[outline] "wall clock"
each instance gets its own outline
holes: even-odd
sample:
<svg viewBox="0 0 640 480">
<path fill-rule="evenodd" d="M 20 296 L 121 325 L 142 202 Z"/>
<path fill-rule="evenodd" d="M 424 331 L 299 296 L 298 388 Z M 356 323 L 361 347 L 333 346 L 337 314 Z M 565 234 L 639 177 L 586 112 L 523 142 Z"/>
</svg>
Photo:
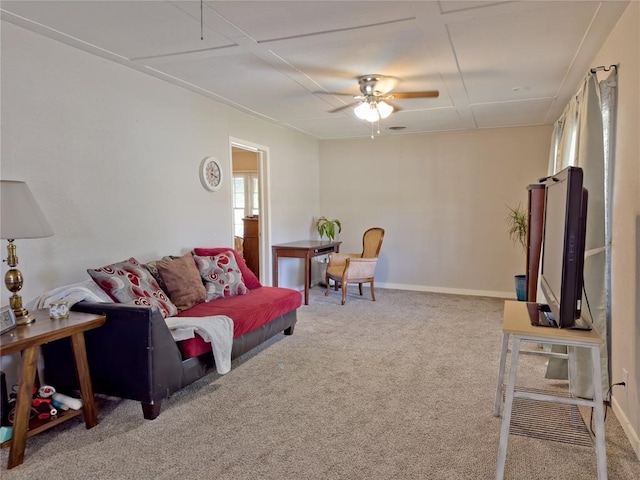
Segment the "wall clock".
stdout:
<svg viewBox="0 0 640 480">
<path fill-rule="evenodd" d="M 204 188 L 210 191 L 216 191 L 221 187 L 223 178 L 221 166 L 217 159 L 213 157 L 207 157 L 202 160 L 200 167 L 200 178 Z"/>
</svg>

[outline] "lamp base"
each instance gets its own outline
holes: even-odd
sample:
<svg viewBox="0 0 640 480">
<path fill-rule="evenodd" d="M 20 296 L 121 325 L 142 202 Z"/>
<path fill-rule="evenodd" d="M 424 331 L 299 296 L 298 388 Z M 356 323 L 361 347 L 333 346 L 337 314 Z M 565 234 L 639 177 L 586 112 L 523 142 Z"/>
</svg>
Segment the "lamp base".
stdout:
<svg viewBox="0 0 640 480">
<path fill-rule="evenodd" d="M 17 326 L 26 325 L 33 323 L 36 319 L 25 310 L 24 309 L 25 314 L 21 315 L 20 316 L 16 315 L 16 324 Z"/>
</svg>

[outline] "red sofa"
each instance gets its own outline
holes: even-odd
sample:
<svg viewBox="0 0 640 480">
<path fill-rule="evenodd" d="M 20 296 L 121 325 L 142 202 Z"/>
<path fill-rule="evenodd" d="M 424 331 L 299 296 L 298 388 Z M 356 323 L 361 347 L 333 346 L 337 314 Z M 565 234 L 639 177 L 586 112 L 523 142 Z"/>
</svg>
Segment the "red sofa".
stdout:
<svg viewBox="0 0 640 480">
<path fill-rule="evenodd" d="M 175 342 L 159 309 L 116 303 L 81 302 L 73 306 L 74 311 L 105 314 L 107 318 L 105 326 L 85 333 L 90 371 L 95 393 L 141 401 L 144 418 L 153 419 L 159 415 L 163 399 L 212 371 L 215 367 L 211 346 L 200 337 Z M 231 359 L 237 358 L 277 334 L 292 335 L 297 320 L 296 311 L 303 301 L 300 292 L 285 288 L 262 286 L 234 251 L 249 293 L 200 303 L 179 313 L 179 316 L 194 317 L 225 315 L 233 319 L 234 325 Z M 46 344 L 42 350 L 46 383 L 53 385 L 58 391 L 73 393 L 78 388 L 69 342 L 59 341 Z M 196 254 L 213 251 L 209 249 L 194 249 Z"/>
</svg>

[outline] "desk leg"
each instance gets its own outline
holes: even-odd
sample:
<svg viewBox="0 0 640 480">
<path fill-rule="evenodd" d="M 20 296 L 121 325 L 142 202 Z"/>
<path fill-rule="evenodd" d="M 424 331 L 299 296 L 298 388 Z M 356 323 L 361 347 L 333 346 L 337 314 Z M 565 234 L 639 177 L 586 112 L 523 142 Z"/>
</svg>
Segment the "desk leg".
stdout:
<svg viewBox="0 0 640 480">
<path fill-rule="evenodd" d="M 496 480 L 503 480 L 506 460 L 510 424 L 514 395 L 517 372 L 520 346 L 520 338 L 514 335 L 513 340 L 509 378 L 506 392 L 504 410 L 503 410 L 501 430 L 496 475 Z"/>
<path fill-rule="evenodd" d="M 23 359 L 22 374 L 19 383 L 18 391 L 16 399 L 16 409 L 11 446 L 9 455 L 7 468 L 11 469 L 23 463 L 26 444 L 26 440 L 32 402 L 38 354 L 38 346 L 26 348 L 23 352 Z"/>
<path fill-rule="evenodd" d="M 594 401 L 595 425 L 595 441 L 597 462 L 598 480 L 607 480 L 607 466 L 604 422 L 603 401 L 601 382 L 600 350 L 599 346 L 594 346 L 590 348 L 591 352 L 593 373 Z"/>
<path fill-rule="evenodd" d="M 86 428 L 92 428 L 98 424 L 97 414 L 91 382 L 86 352 L 84 334 L 85 333 L 81 332 L 72 335 L 71 340 L 76 366 L 77 375 L 83 404 L 83 412 L 85 420 Z"/>
<path fill-rule="evenodd" d="M 500 414 L 500 409 L 502 402 L 503 385 L 506 359 L 507 354 L 508 350 L 509 334 L 505 333 L 503 335 L 502 348 L 499 369 L 496 392 L 493 415 L 497 418 Z"/>
<path fill-rule="evenodd" d="M 272 254 L 272 285 L 275 287 L 279 286 L 278 285 L 278 253 L 279 252 L 275 251 Z"/>
<path fill-rule="evenodd" d="M 305 258 L 305 263 L 304 286 L 304 304 L 307 305 L 309 304 L 309 291 L 311 271 L 311 258 L 308 253 Z"/>
</svg>

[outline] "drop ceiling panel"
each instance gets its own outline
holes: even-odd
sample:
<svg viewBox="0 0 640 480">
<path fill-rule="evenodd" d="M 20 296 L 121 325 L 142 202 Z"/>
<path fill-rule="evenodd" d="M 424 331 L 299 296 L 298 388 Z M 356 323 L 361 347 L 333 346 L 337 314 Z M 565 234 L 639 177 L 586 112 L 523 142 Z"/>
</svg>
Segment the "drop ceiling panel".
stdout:
<svg viewBox="0 0 640 480">
<path fill-rule="evenodd" d="M 209 29 L 204 31 L 204 40 L 201 40 L 200 19 L 189 15 L 170 2 L 158 1 L 78 1 L 56 2 L 42 1 L 30 2 L 2 1 L 2 7 L 8 9 L 13 13 L 27 17 L 31 20 L 105 50 L 130 59 L 140 57 L 170 54 L 179 52 L 218 47 L 233 44 L 231 40 Z"/>
<path fill-rule="evenodd" d="M 237 105 L 279 121 L 291 121 L 308 116 L 310 112 L 317 116 L 332 108 L 327 102 L 313 95 L 309 95 L 308 91 L 280 71 L 274 69 L 252 54 L 213 57 L 213 58 L 182 61 L 174 61 L 154 65 L 155 69 L 169 75 L 176 76 L 192 84 L 197 85 L 210 92 L 223 92 L 223 97 Z"/>
<path fill-rule="evenodd" d="M 446 93 L 446 88 L 430 55 L 421 33 L 413 23 L 409 22 L 400 29 L 396 29 L 390 34 L 382 33 L 376 28 L 353 32 L 325 36 L 313 42 L 302 45 L 297 42 L 286 43 L 273 48 L 275 54 L 297 70 L 313 80 L 318 86 L 319 90 L 360 94 L 356 78 L 361 75 L 370 74 L 393 75 L 398 81 L 390 85 L 396 92 L 408 91 L 441 90 L 441 96 L 436 99 L 431 99 L 424 105 L 433 106 L 452 105 Z"/>
<path fill-rule="evenodd" d="M 443 108 L 441 109 L 433 109 L 428 111 L 400 112 L 380 121 L 379 128 L 382 135 L 391 135 L 433 132 L 434 131 L 442 131 L 459 130 L 465 128 L 455 108 Z M 304 130 L 322 131 L 322 138 L 342 138 L 371 136 L 372 132 L 377 136 L 378 123 L 371 124 L 357 119 L 351 111 L 334 114 L 330 121 L 318 119 L 305 119 L 295 123 Z M 407 127 L 400 130 L 394 130 L 389 127 Z"/>
<path fill-rule="evenodd" d="M 440 7 L 441 12 L 446 13 L 470 10 L 473 9 L 477 9 L 500 4 L 509 3 L 509 2 L 491 0 L 487 1 L 478 0 L 464 1 L 462 0 L 458 1 L 444 0 L 446 1 L 440 0 L 438 3 Z"/>
<path fill-rule="evenodd" d="M 472 105 L 472 110 L 477 123 L 478 127 L 482 128 L 512 126 L 525 125 L 541 125 L 545 123 L 545 117 L 553 102 L 553 99 L 540 99 L 536 100 L 530 100 L 496 103 L 477 105 Z"/>
<path fill-rule="evenodd" d="M 341 138 L 370 135 L 370 124 L 354 119 L 351 108 L 331 115 L 328 111 L 353 102 L 359 92 L 356 77 L 366 74 L 382 74 L 396 78 L 392 92 L 438 90 L 439 98 L 400 100 L 392 102 L 402 109 L 381 123 L 382 135 L 548 123 L 556 119 L 619 18 L 629 2 L 605 1 L 311 1 L 205 1 L 201 17 L 200 0 L 110 1 L 1 1 L 2 20 L 197 92 L 264 119 L 323 138 Z M 406 129 L 396 132 L 386 130 L 391 125 L 406 125 Z M 321 94 L 317 91 L 346 93 L 342 95 Z M 201 19 L 204 39 L 200 38 Z"/>
<path fill-rule="evenodd" d="M 385 119 L 381 124 L 381 129 L 387 129 L 392 126 L 407 126 L 401 133 L 423 133 L 433 131 L 443 131 L 464 129 L 464 125 L 458 113 L 455 108 L 437 108 L 435 109 L 416 111 L 401 111 Z"/>
<path fill-rule="evenodd" d="M 345 30 L 353 30 L 376 24 L 391 23 L 420 15 L 428 17 L 437 17 L 438 9 L 436 2 L 416 2 L 388 1 L 365 2 L 361 1 L 304 1 L 270 2 L 257 1 L 251 2 L 234 2 L 206 2 L 206 5 L 243 31 L 249 33 L 257 42 L 268 42 L 277 39 L 306 36 L 317 36 L 327 32 L 334 33 Z M 247 10 L 252 13 L 247 16 Z"/>
<path fill-rule="evenodd" d="M 320 138 L 337 138 L 364 137 L 370 134 L 370 124 L 367 122 L 363 122 L 351 116 L 337 114 L 325 119 L 313 118 L 309 118 L 301 119 L 295 122 L 295 128 L 306 133 L 314 132 L 319 134 Z"/>
<path fill-rule="evenodd" d="M 512 91 L 514 87 L 528 86 L 527 98 L 551 97 L 555 96 L 567 70 L 578 49 L 593 16 L 598 8 L 598 2 L 586 3 L 567 2 L 548 8 L 536 8 L 528 11 L 482 18 L 448 25 L 451 38 L 467 90 L 470 103 L 511 100 L 521 94 Z"/>
</svg>

